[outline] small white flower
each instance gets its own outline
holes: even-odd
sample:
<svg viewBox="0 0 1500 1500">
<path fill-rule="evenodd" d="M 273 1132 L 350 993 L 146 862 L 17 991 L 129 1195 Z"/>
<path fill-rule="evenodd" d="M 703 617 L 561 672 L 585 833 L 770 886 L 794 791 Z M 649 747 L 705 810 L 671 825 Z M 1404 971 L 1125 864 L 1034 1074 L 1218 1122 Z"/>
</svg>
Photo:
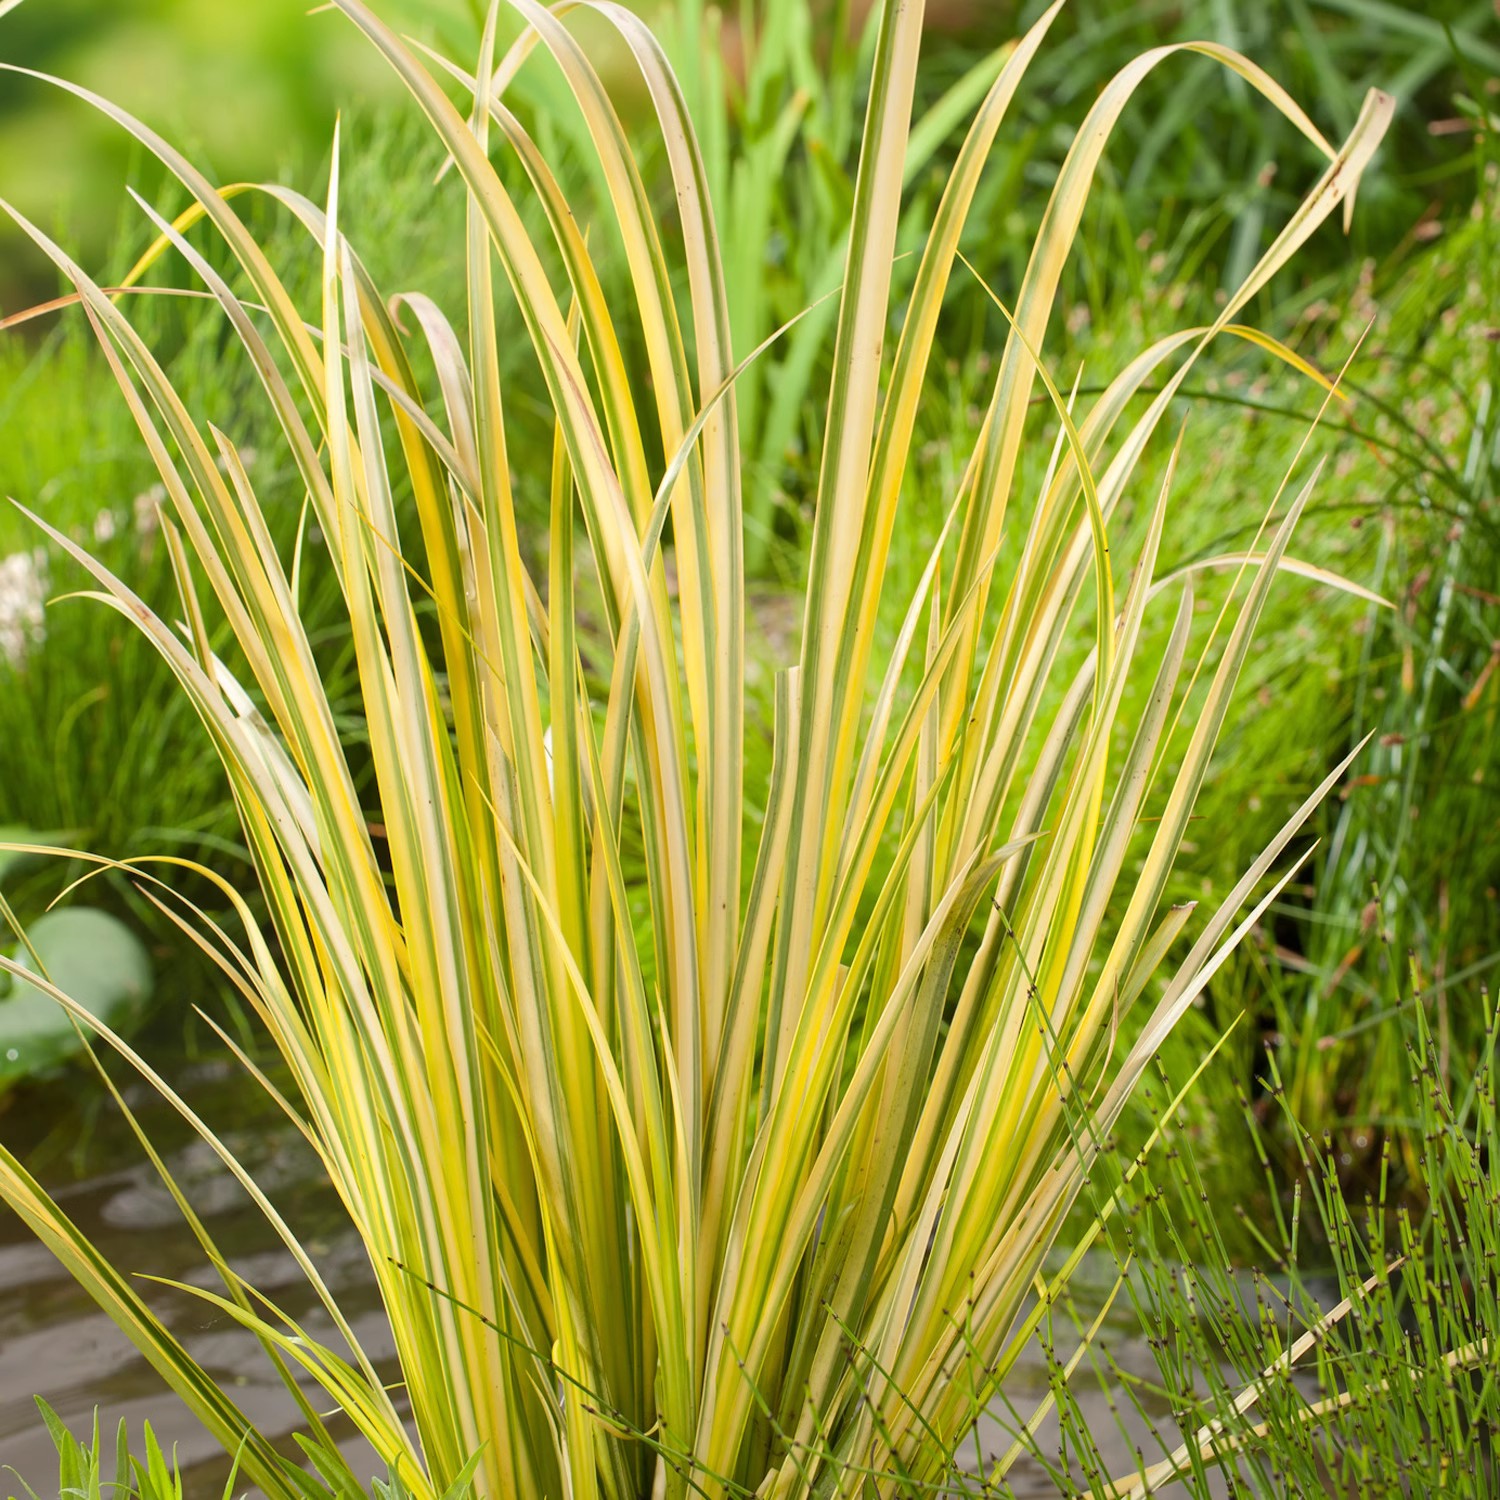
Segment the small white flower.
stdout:
<svg viewBox="0 0 1500 1500">
<path fill-rule="evenodd" d="M 114 512 L 107 510 L 102 510 L 95 515 L 92 530 L 94 543 L 105 543 L 109 541 L 115 536 L 117 528 L 117 520 Z"/>
<path fill-rule="evenodd" d="M 165 486 L 158 484 L 133 497 L 132 506 L 134 530 L 139 537 L 148 538 L 158 530 L 160 523 L 160 506 L 167 498 Z"/>
<path fill-rule="evenodd" d="M 44 551 L 38 550 L 13 554 L 0 560 L 0 655 L 13 664 L 20 664 L 30 648 L 40 643 L 45 634 L 44 606 L 48 585 L 47 557 Z"/>
</svg>

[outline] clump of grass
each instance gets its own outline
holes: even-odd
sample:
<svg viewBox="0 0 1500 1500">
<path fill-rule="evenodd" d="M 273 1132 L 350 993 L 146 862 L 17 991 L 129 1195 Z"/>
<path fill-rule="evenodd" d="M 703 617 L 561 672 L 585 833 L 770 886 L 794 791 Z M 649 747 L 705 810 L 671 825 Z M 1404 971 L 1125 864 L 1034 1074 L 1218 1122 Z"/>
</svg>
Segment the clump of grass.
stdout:
<svg viewBox="0 0 1500 1500">
<path fill-rule="evenodd" d="M 387 301 L 345 237 L 338 150 L 325 204 L 273 190 L 322 253 L 318 307 L 305 313 L 231 201 L 158 135 L 91 95 L 182 181 L 194 201 L 176 223 L 150 216 L 219 306 L 256 376 L 306 500 L 307 525 L 280 546 L 264 490 L 223 428 L 202 427 L 120 305 L 38 228 L 15 218 L 72 281 L 159 471 L 181 630 L 64 535 L 52 534 L 167 659 L 224 760 L 269 917 L 266 928 L 227 882 L 237 927 L 202 926 L 139 866 L 145 890 L 221 959 L 295 1079 L 284 1107 L 320 1156 L 371 1256 L 401 1367 L 394 1389 L 371 1363 L 297 1235 L 209 1127 L 176 1101 L 281 1232 L 347 1346 L 319 1343 L 239 1277 L 179 1197 L 225 1286 L 207 1299 L 254 1331 L 301 1404 L 315 1446 L 337 1470 L 323 1415 L 290 1374 L 307 1373 L 415 1498 L 470 1482 L 480 1496 L 793 1496 L 934 1483 L 1020 1344 L 1017 1320 L 1092 1158 L 1077 1120 L 1107 1134 L 1157 1045 L 1296 866 L 1257 892 L 1341 766 L 1306 798 L 1205 920 L 1163 895 L 1265 597 L 1285 569 L 1337 584 L 1286 552 L 1315 475 L 1277 499 L 1266 535 L 1231 559 L 1240 587 L 1195 633 L 1195 569 L 1157 576 L 1172 474 L 1139 500 L 1152 517 L 1132 557 L 1111 550 L 1109 528 L 1162 419 L 1201 352 L 1352 193 L 1391 114 L 1377 93 L 1338 150 L 1261 70 L 1223 47 L 1198 47 L 1263 94 L 1330 160 L 1322 177 L 1215 321 L 1143 349 L 1095 400 L 1065 397 L 1039 357 L 1102 148 L 1138 84 L 1175 50 L 1145 54 L 1106 87 L 1057 178 L 951 507 L 887 652 L 874 653 L 910 449 L 960 232 L 987 155 L 1057 6 L 1009 52 L 969 129 L 902 308 L 891 295 L 922 6 L 887 6 L 878 31 L 849 229 L 797 664 L 777 674 L 769 780 L 748 777 L 746 688 L 742 460 L 719 229 L 680 92 L 651 33 L 620 7 L 594 6 L 640 68 L 663 134 L 685 266 L 671 265 L 624 128 L 587 54 L 556 14 L 519 0 L 528 31 L 497 61 L 493 8 L 474 73 L 406 47 L 357 0 L 336 2 L 403 80 L 453 164 L 465 211 L 466 307 L 457 325 L 418 294 Z M 292 1500 L 302 1482 L 10 1155 L 0 1152 L 0 1193 L 68 1264 L 269 1497 Z M 585 118 L 613 215 L 584 228 L 505 90 L 535 48 L 552 54 Z M 341 713 L 320 668 L 298 586 L 308 547 L 324 546 L 359 672 L 357 711 Z M 512 471 L 527 413 L 500 355 L 524 337 L 552 446 L 549 475 Z M 1063 423 L 1028 508 L 1012 494 L 1035 390 Z M 527 569 L 516 493 L 545 479 L 550 508 L 545 577 Z M 628 270 L 630 298 L 606 298 L 597 261 L 611 244 Z M 232 281 L 187 233 L 206 218 L 235 265 Z M 1139 650 L 1147 612 L 1176 608 L 1163 651 Z M 633 384 L 621 353 L 628 327 L 646 352 L 651 381 Z M 531 220 L 491 158 L 508 152 L 525 175 Z M 1161 982 L 1128 1049 L 1120 1028 L 1159 970 Z M 577 580 L 586 555 L 604 619 L 586 617 Z M 1134 723 L 1120 709 L 1137 673 L 1152 685 Z M 764 809 L 753 856 L 743 845 L 745 803 Z M 1132 397 L 1151 379 L 1162 390 L 1127 422 Z M 171 1099 L 148 1061 L 109 1037 Z M 986 1389 L 954 1382 L 976 1358 Z"/>
<path fill-rule="evenodd" d="M 1365 441 L 1343 461 L 1348 500 L 1307 527 L 1332 541 L 1314 555 L 1366 578 L 1395 602 L 1395 609 L 1346 609 L 1347 631 L 1319 644 L 1296 618 L 1267 622 L 1266 708 L 1248 712 L 1236 725 L 1231 768 L 1205 802 L 1265 808 L 1241 822 L 1251 841 L 1315 776 L 1315 764 L 1279 736 L 1280 714 L 1325 723 L 1342 745 L 1372 738 L 1357 779 L 1317 815 L 1323 840 L 1304 885 L 1289 887 L 1219 988 L 1214 1021 L 1223 1026 L 1244 1006 L 1253 1022 L 1236 1051 L 1241 1082 L 1257 1067 L 1261 1032 L 1282 1045 L 1281 1066 L 1300 1119 L 1336 1131 L 1363 1156 L 1402 1108 L 1406 1071 L 1392 1009 L 1407 1003 L 1393 987 L 1411 953 L 1418 959 L 1441 1050 L 1455 1058 L 1474 1055 L 1483 1018 L 1457 999 L 1500 953 L 1500 846 L 1493 809 L 1497 741 L 1491 731 L 1500 686 L 1495 668 L 1494 570 L 1497 536 L 1494 511 L 1496 349 L 1484 335 L 1485 310 L 1493 303 L 1494 175 L 1488 173 L 1475 209 L 1390 289 L 1368 342 L 1369 358 L 1351 372 L 1351 424 Z"/>
<path fill-rule="evenodd" d="M 1450 389 L 1451 416 L 1431 422 L 1430 394 L 1414 390 L 1397 418 L 1414 453 L 1399 460 L 1379 530 L 1379 580 L 1398 608 L 1363 618 L 1347 690 L 1346 734 L 1377 740 L 1358 786 L 1328 819 L 1331 831 L 1314 909 L 1295 936 L 1298 979 L 1279 988 L 1277 1023 L 1288 1044 L 1287 1082 L 1304 1118 L 1377 1126 L 1398 1106 L 1404 1069 L 1389 1017 L 1388 955 L 1415 952 L 1422 962 L 1421 988 L 1436 993 L 1438 1043 L 1445 1052 L 1472 1055 L 1480 1019 L 1471 1007 L 1448 1001 L 1500 954 L 1500 829 L 1493 811 L 1497 693 L 1494 575 L 1500 548 L 1500 521 L 1492 500 L 1500 443 L 1495 397 L 1500 360 L 1487 348 L 1463 361 L 1469 389 Z M 1465 239 L 1473 256 L 1470 288 L 1426 278 L 1426 302 L 1453 334 L 1448 313 L 1481 300 L 1495 237 L 1491 206 L 1487 203 Z"/>
<path fill-rule="evenodd" d="M 148 1423 L 144 1425 L 138 1453 L 132 1453 L 127 1426 L 122 1420 L 115 1436 L 113 1478 L 105 1479 L 106 1452 L 96 1413 L 91 1435 L 86 1441 L 73 1435 L 46 1402 L 38 1399 L 39 1410 L 58 1452 L 58 1474 L 56 1494 L 78 1500 L 182 1500 L 182 1481 L 174 1456 L 165 1453 Z M 41 1500 L 36 1491 L 23 1480 L 22 1485 L 31 1500 Z M 225 1500 L 232 1494 L 232 1483 L 225 1488 Z"/>
<path fill-rule="evenodd" d="M 62 1500 L 183 1500 L 185 1488 L 175 1451 L 165 1451 L 148 1421 L 144 1425 L 139 1442 L 132 1444 L 127 1425 L 122 1419 L 115 1433 L 113 1477 L 105 1479 L 107 1451 L 96 1410 L 90 1436 L 77 1438 L 44 1400 L 36 1401 L 58 1455 L 58 1476 L 55 1494 Z M 340 1483 L 338 1453 L 308 1444 L 306 1452 L 313 1471 L 296 1476 L 302 1500 L 411 1500 L 398 1480 L 375 1478 L 367 1488 Z M 222 1490 L 223 1500 L 234 1500 L 238 1475 L 237 1466 L 232 1468 Z M 47 1491 L 39 1492 L 22 1478 L 21 1483 L 29 1500 L 48 1500 Z M 444 1500 L 462 1500 L 471 1492 L 465 1483 L 452 1488 Z M 333 1470 L 331 1482 L 317 1474 L 319 1466 Z"/>
<path fill-rule="evenodd" d="M 1259 1265 L 1238 1273 L 1216 1233 L 1192 1152 L 1155 1149 L 1140 1159 L 1120 1188 L 1119 1285 L 1128 1287 L 1155 1357 L 1160 1385 L 1150 1389 L 1090 1337 L 1067 1366 L 1053 1353 L 1053 1395 L 1060 1412 L 1061 1451 L 1041 1453 L 1032 1434 L 1022 1440 L 1068 1492 L 1124 1500 L 1174 1482 L 1185 1495 L 1355 1494 L 1391 1500 L 1427 1490 L 1476 1498 L 1492 1494 L 1500 1477 L 1500 1387 L 1494 1354 L 1500 1335 L 1500 1215 L 1491 1168 L 1500 1140 L 1495 1085 L 1497 1015 L 1483 991 L 1471 997 L 1484 1018 L 1476 1053 L 1447 1069 L 1425 1004 L 1403 1022 L 1408 1114 L 1382 1148 L 1379 1171 L 1366 1190 L 1351 1190 L 1333 1138 L 1304 1129 L 1268 1052 L 1265 1083 L 1301 1158 L 1302 1181 L 1291 1197 L 1271 1166 L 1264 1124 L 1242 1097 L 1245 1127 L 1265 1169 L 1267 1217 L 1241 1214 L 1258 1249 Z M 1079 1405 L 1081 1382 L 1106 1381 L 1125 1442 L 1139 1454 L 1135 1473 L 1109 1470 Z M 1161 1431 L 1142 1403 L 1148 1393 L 1169 1401 L 1176 1431 Z M 1173 1092 L 1155 1094 L 1158 1121 Z"/>
</svg>

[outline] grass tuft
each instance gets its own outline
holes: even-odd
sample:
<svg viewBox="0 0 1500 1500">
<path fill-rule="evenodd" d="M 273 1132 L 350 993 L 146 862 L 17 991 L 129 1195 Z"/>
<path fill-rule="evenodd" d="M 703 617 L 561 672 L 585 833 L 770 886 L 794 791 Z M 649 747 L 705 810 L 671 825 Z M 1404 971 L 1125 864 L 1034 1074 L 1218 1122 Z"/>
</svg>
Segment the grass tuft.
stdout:
<svg viewBox="0 0 1500 1500">
<path fill-rule="evenodd" d="M 498 56 L 494 8 L 472 69 L 411 49 L 358 0 L 335 2 L 413 96 L 463 198 L 464 307 L 382 292 L 347 234 L 338 141 L 324 201 L 270 191 L 318 248 L 320 285 L 299 298 L 239 210 L 163 138 L 98 96 L 63 82 L 160 159 L 194 201 L 175 222 L 143 205 L 158 235 L 217 305 L 277 425 L 277 461 L 296 477 L 297 525 L 289 529 L 232 433 L 191 411 L 128 312 L 40 228 L 10 214 L 75 288 L 158 473 L 179 607 L 166 617 L 63 531 L 38 523 L 167 661 L 225 763 L 267 917 L 212 871 L 235 926 L 206 925 L 136 866 L 145 893 L 218 955 L 293 1075 L 285 1110 L 314 1146 L 365 1243 L 398 1351 L 399 1382 L 383 1379 L 269 1197 L 140 1054 L 108 1037 L 195 1125 L 271 1221 L 321 1297 L 342 1343 L 321 1344 L 238 1276 L 178 1195 L 224 1286 L 195 1293 L 254 1331 L 298 1398 L 329 1484 L 349 1486 L 319 1411 L 342 1411 L 414 1500 L 472 1484 L 478 1496 L 791 1496 L 933 1485 L 1018 1351 L 1017 1321 L 1091 1163 L 1160 1042 L 1298 867 L 1282 856 L 1347 759 L 1302 801 L 1211 913 L 1166 904 L 1169 876 L 1268 595 L 1319 473 L 1266 476 L 1267 522 L 1250 546 L 1169 574 L 1157 568 L 1176 464 L 1136 502 L 1150 518 L 1127 557 L 1110 529 L 1172 402 L 1201 355 L 1354 191 L 1391 118 L 1391 100 L 1373 91 L 1340 148 L 1260 68 L 1217 43 L 1158 48 L 1125 65 L 1100 94 L 1057 176 L 1020 286 L 998 296 L 1010 325 L 938 539 L 907 597 L 887 593 L 905 482 L 961 231 L 992 146 L 1058 11 L 1055 6 L 1004 56 L 960 147 L 905 298 L 892 295 L 922 22 L 920 3 L 887 6 L 878 28 L 849 217 L 797 659 L 775 675 L 771 766 L 756 776 L 746 685 L 745 489 L 736 338 L 713 194 L 682 91 L 652 33 L 621 7 L 589 5 L 640 71 L 673 186 L 674 261 L 613 98 L 559 9 L 513 0 L 528 29 Z M 1043 351 L 1104 145 L 1145 78 L 1206 56 L 1284 115 L 1328 164 L 1214 319 L 1145 347 L 1094 396 L 1046 369 Z M 302 1483 L 11 1155 L 0 1152 L 0 1194 L 66 1263 L 272 1500 L 292 1500 Z M 538 51 L 550 55 L 582 115 L 611 211 L 586 225 L 508 96 L 511 79 Z M 358 674 L 352 714 L 322 671 L 302 590 L 314 554 L 335 586 Z M 1033 496 L 1015 494 L 1036 395 L 1061 426 Z M 546 486 L 545 570 L 522 549 L 519 493 Z M 552 436 L 550 473 L 516 469 L 528 420 Z M 1236 585 L 1199 621 L 1193 583 L 1226 566 Z M 1145 619 L 1172 619 L 1162 650 L 1141 650 Z M 608 255 L 625 265 L 629 295 L 605 294 Z M 1131 680 L 1150 684 L 1138 717 L 1121 714 Z M 885 610 L 902 620 L 890 650 L 874 650 Z M 744 808 L 765 809 L 749 848 Z"/>
</svg>

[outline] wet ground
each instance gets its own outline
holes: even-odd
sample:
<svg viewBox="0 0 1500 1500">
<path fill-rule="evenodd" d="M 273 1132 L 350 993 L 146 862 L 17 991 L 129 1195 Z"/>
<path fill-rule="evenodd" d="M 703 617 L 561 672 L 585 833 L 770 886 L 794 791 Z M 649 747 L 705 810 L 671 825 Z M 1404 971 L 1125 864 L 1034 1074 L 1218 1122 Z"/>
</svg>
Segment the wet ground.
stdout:
<svg viewBox="0 0 1500 1500">
<path fill-rule="evenodd" d="M 220 1500 L 229 1465 L 207 1433 L 177 1405 L 148 1364 L 17 1220 L 0 1215 L 0 1497 L 21 1493 L 13 1469 L 45 1500 L 52 1500 L 58 1469 L 32 1397 L 43 1395 L 76 1432 L 84 1432 L 98 1407 L 107 1432 L 125 1417 L 134 1437 L 147 1419 L 167 1446 L 175 1445 L 186 1481 L 186 1500 Z M 5 1102 L 0 1131 L 7 1144 L 56 1192 L 63 1207 L 118 1268 L 201 1286 L 217 1286 L 200 1249 L 118 1114 L 102 1106 L 97 1085 L 77 1074 L 62 1085 L 31 1089 Z M 376 1362 L 389 1358 L 390 1344 L 364 1255 L 304 1145 L 235 1066 L 217 1063 L 190 1063 L 174 1076 L 189 1102 L 203 1111 L 313 1246 L 323 1273 Z M 134 1087 L 127 1096 L 236 1270 L 316 1335 L 331 1335 L 325 1318 L 266 1224 L 204 1145 L 146 1089 Z M 214 1309 L 186 1293 L 142 1282 L 139 1288 L 197 1359 L 226 1386 L 261 1429 L 291 1450 L 297 1411 L 252 1339 Z M 1123 1296 L 1103 1330 L 1112 1358 L 1126 1371 L 1151 1379 L 1155 1365 Z M 1103 1394 L 1090 1391 L 1083 1398 L 1112 1474 L 1132 1471 L 1134 1441 L 1116 1433 Z M 1006 1392 L 1015 1410 L 1026 1416 L 1048 1389 L 1041 1356 L 1032 1355 L 1014 1372 Z M 1059 1492 L 1038 1463 L 1022 1458 L 1008 1478 L 1020 1497 L 1055 1497 Z M 1108 1267 L 1087 1267 L 1076 1291 L 1085 1318 L 1108 1292 Z M 1009 1441 L 997 1424 L 977 1435 L 987 1456 L 1004 1451 Z M 1146 1412 L 1170 1435 L 1164 1401 L 1145 1400 Z M 1044 1451 L 1057 1451 L 1055 1421 L 1039 1433 Z"/>
</svg>

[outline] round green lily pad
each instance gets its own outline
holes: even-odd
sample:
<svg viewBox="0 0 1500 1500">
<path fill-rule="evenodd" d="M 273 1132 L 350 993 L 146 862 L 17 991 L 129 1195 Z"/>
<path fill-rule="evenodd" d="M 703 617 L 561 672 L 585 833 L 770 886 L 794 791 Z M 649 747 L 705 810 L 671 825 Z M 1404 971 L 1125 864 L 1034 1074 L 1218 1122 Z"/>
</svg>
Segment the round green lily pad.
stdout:
<svg viewBox="0 0 1500 1500">
<path fill-rule="evenodd" d="M 28 925 L 28 936 L 53 984 L 105 1023 L 114 1026 L 148 993 L 153 975 L 149 958 L 140 940 L 117 918 L 92 908 L 76 907 L 50 912 Z M 64 1007 L 36 986 L 13 976 L 6 996 L 0 999 L 0 1086 L 58 1065 L 79 1049 L 79 1037 Z M 36 965 L 24 948 L 12 948 L 9 953 L 24 969 L 34 972 Z"/>
</svg>

